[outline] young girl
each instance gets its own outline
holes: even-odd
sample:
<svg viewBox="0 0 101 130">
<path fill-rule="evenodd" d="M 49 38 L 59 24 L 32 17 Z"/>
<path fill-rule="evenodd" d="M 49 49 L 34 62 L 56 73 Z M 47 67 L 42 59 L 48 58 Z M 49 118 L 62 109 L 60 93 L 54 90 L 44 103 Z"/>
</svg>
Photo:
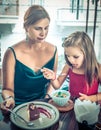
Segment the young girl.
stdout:
<svg viewBox="0 0 101 130">
<path fill-rule="evenodd" d="M 64 43 L 63 44 L 66 63 L 60 75 L 56 80 L 56 73 L 46 68 L 43 68 L 42 71 L 45 78 L 50 79 L 53 86 L 56 89 L 60 88 L 62 84 L 65 80 L 68 75 L 70 80 L 69 85 L 69 89 L 72 98 L 78 98 L 78 97 L 82 100 L 86 100 L 97 101 L 101 100 L 101 93 L 98 93 L 98 89 L 99 85 L 101 82 L 101 64 L 98 63 L 96 57 L 94 49 L 93 44 L 89 36 L 84 32 L 78 32 L 75 32 L 65 39 Z"/>
</svg>

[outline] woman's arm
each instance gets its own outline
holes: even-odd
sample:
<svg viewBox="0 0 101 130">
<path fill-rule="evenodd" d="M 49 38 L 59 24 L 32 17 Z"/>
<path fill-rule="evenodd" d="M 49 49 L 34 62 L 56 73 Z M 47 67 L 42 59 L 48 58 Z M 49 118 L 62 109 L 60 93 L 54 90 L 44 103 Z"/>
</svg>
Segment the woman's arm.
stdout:
<svg viewBox="0 0 101 130">
<path fill-rule="evenodd" d="M 14 56 L 11 50 L 9 48 L 5 53 L 4 55 L 2 69 L 3 80 L 2 95 L 3 99 L 6 100 L 6 107 L 10 107 L 10 105 L 14 106 L 15 105 L 14 102 L 14 75 L 15 69 L 14 71 L 15 65 L 15 61 Z"/>
</svg>

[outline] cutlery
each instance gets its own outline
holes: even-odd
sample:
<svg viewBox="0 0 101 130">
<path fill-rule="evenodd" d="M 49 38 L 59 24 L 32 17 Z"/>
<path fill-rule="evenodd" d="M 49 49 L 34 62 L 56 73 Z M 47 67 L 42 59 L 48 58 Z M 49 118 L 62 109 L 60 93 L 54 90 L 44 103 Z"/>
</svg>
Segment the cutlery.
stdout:
<svg viewBox="0 0 101 130">
<path fill-rule="evenodd" d="M 34 123 L 30 121 L 29 122 L 27 121 L 21 116 L 14 112 L 10 109 L 5 107 L 6 110 L 10 112 L 16 117 L 24 121 L 27 125 L 27 126 L 32 127 L 30 126 L 34 126 Z"/>
<path fill-rule="evenodd" d="M 62 74 L 57 74 L 55 75 L 62 76 L 68 75 L 65 73 L 60 73 Z M 35 66 L 34 68 L 35 68 L 40 70 L 44 68 L 45 67 L 40 68 L 42 67 Z"/>
</svg>

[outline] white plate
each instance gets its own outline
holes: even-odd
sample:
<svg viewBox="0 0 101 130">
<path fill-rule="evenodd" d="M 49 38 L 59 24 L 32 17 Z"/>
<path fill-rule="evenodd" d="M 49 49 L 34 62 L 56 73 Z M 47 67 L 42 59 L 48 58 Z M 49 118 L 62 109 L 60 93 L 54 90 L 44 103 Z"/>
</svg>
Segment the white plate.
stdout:
<svg viewBox="0 0 101 130">
<path fill-rule="evenodd" d="M 27 113 L 28 104 L 30 103 L 34 103 L 36 106 L 41 107 L 45 109 L 51 114 L 51 118 L 49 118 L 45 115 L 42 113 L 40 114 L 40 118 L 38 119 L 33 121 L 35 125 L 33 126 L 28 126 L 25 124 L 26 123 L 16 117 L 12 114 L 11 113 L 10 118 L 12 122 L 13 123 L 17 126 L 24 129 L 34 130 L 38 130 L 47 128 L 53 125 L 58 121 L 59 117 L 59 112 L 57 108 L 50 104 L 45 102 L 37 101 L 32 101 L 34 102 L 30 102 L 22 104 L 18 106 L 13 109 L 13 112 L 15 112 L 21 116 L 27 121 L 28 121 L 28 115 L 27 117 L 28 111 Z"/>
</svg>

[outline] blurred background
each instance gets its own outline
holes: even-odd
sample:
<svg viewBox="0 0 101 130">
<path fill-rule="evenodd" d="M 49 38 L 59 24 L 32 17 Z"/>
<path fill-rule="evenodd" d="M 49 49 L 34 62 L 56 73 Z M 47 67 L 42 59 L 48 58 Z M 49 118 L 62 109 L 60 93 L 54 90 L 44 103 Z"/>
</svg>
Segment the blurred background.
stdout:
<svg viewBox="0 0 101 130">
<path fill-rule="evenodd" d="M 42 5 L 48 12 L 50 16 L 51 20 L 48 36 L 46 40 L 52 43 L 57 46 L 58 50 L 59 57 L 58 72 L 59 74 L 64 64 L 64 58 L 63 51 L 64 53 L 62 46 L 61 46 L 64 39 L 67 36 L 75 31 L 84 31 L 88 33 L 88 34 L 91 38 L 94 44 L 95 49 L 97 58 L 100 63 L 101 61 L 101 54 L 100 50 L 101 46 L 101 0 L 0 0 L 0 71 L 2 68 L 2 62 L 4 54 L 7 48 L 12 45 L 16 43 L 26 37 L 25 32 L 23 28 L 23 16 L 25 12 L 30 5 L 37 4 Z M 1 71 L 0 74 L 0 86 L 2 86 L 2 82 Z M 65 84 L 64 82 L 64 86 L 65 88 Z"/>
</svg>

